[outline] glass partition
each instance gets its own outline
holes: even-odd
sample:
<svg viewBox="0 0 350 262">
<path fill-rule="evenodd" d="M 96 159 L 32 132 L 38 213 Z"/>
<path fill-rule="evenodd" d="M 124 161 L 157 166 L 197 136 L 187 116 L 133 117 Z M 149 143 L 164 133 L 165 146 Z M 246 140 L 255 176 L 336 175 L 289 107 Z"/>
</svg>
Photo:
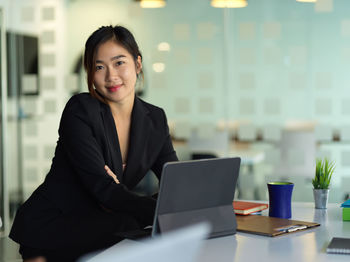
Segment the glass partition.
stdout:
<svg viewBox="0 0 350 262">
<path fill-rule="evenodd" d="M 9 218 L 8 209 L 9 207 L 8 202 L 7 185 L 6 174 L 6 134 L 7 112 L 6 108 L 7 104 L 6 79 L 6 56 L 4 44 L 5 39 L 4 35 L 5 33 L 4 26 L 3 11 L 0 7 L 0 215 L 2 227 L 0 227 L 0 232 L 7 232 L 9 223 L 8 218 Z"/>
<path fill-rule="evenodd" d="M 191 158 L 191 150 L 187 144 L 194 129 L 199 136 L 205 137 L 210 148 L 223 152 L 220 156 L 235 155 L 245 159 L 241 174 L 239 197 L 266 199 L 266 180 L 280 178 L 293 180 L 297 184 L 295 196 L 301 201 L 312 201 L 312 192 L 310 179 L 313 174 L 313 158 L 326 156 L 337 161 L 337 169 L 332 186 L 330 202 L 341 201 L 350 191 L 350 105 L 350 97 L 347 91 L 350 81 L 348 70 L 350 59 L 350 24 L 348 0 L 330 0 L 313 3 L 301 3 L 294 0 L 248 0 L 248 7 L 233 9 L 212 7 L 209 0 L 166 0 L 166 7 L 154 9 L 140 8 L 139 2 L 131 0 L 76 0 L 58 1 L 32 0 L 8 0 L 3 2 L 10 14 L 7 28 L 9 45 L 14 47 L 18 38 L 27 41 L 26 48 L 9 48 L 9 60 L 17 59 L 21 54 L 13 51 L 22 50 L 28 57 L 35 53 L 38 58 L 38 68 L 17 69 L 10 63 L 9 78 L 15 88 L 10 89 L 7 104 L 7 128 L 10 147 L 7 153 L 9 178 L 7 183 L 13 216 L 19 202 L 23 201 L 43 180 L 50 167 L 56 142 L 59 119 L 66 101 L 72 94 L 86 90 L 81 58 L 86 38 L 101 25 L 124 25 L 133 32 L 143 54 L 143 66 L 145 73 L 145 84 L 142 88 L 142 98 L 165 109 L 179 157 L 184 160 Z M 299 166 L 306 160 L 306 168 Z M 198 139 L 197 145 L 204 146 Z M 308 146 L 304 139 L 314 146 Z M 301 175 L 306 169 L 307 176 Z"/>
</svg>

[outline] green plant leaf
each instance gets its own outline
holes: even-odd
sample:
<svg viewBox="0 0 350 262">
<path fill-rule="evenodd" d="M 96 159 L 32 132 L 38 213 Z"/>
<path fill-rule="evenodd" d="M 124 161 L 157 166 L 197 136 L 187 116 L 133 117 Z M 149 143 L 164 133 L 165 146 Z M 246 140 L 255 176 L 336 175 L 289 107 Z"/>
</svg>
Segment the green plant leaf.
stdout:
<svg viewBox="0 0 350 262">
<path fill-rule="evenodd" d="M 324 160 L 320 159 L 316 159 L 315 177 L 312 180 L 313 187 L 316 189 L 328 189 L 331 181 L 331 179 L 335 169 L 335 164 L 334 162 L 330 162 L 327 158 L 324 158 Z"/>
</svg>

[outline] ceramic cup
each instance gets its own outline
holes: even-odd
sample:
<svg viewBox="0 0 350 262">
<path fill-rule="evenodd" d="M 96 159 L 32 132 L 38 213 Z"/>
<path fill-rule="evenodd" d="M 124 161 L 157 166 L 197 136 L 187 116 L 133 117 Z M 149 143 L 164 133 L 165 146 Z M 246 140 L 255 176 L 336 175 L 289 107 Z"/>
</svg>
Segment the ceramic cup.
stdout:
<svg viewBox="0 0 350 262">
<path fill-rule="evenodd" d="M 268 183 L 267 183 L 269 195 L 269 216 L 273 217 L 284 218 L 288 219 L 291 218 L 291 201 L 294 184 L 290 182 L 270 182 Z"/>
</svg>

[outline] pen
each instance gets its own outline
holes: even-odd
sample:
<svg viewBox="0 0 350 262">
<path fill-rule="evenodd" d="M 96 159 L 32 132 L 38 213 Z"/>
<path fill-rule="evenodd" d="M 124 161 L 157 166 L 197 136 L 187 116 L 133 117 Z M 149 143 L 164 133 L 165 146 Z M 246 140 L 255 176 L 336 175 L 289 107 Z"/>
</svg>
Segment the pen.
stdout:
<svg viewBox="0 0 350 262">
<path fill-rule="evenodd" d="M 277 230 L 279 231 L 287 233 L 293 232 L 299 230 L 305 229 L 308 227 L 305 225 L 293 225 L 291 226 L 280 228 Z"/>
<path fill-rule="evenodd" d="M 292 232 L 299 230 L 301 230 L 307 228 L 307 226 L 303 225 L 299 226 L 298 226 L 287 229 L 286 232 L 289 232 L 287 233 Z"/>
</svg>

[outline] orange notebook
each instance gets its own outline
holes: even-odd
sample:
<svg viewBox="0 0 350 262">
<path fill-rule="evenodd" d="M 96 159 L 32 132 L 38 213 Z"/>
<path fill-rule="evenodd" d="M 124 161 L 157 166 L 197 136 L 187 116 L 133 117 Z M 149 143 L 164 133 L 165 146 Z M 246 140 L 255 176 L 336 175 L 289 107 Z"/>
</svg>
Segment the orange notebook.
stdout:
<svg viewBox="0 0 350 262">
<path fill-rule="evenodd" d="M 268 204 L 251 202 L 243 201 L 233 201 L 233 205 L 235 213 L 241 215 L 246 215 L 263 210 L 268 208 Z"/>
</svg>

